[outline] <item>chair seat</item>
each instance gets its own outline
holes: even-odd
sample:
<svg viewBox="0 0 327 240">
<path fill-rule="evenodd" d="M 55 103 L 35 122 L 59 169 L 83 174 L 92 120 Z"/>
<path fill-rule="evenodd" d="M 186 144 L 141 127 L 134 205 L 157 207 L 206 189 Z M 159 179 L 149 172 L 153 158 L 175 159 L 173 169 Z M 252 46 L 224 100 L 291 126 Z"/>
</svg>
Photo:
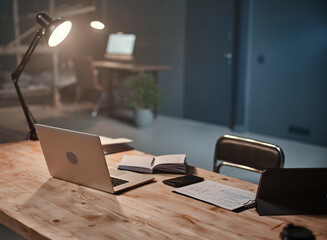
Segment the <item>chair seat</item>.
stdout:
<svg viewBox="0 0 327 240">
<path fill-rule="evenodd" d="M 90 93 L 90 91 L 94 91 L 98 93 L 98 98 L 91 114 L 92 118 L 97 116 L 101 106 L 108 97 L 108 93 L 106 88 L 100 84 L 99 79 L 99 75 L 98 71 L 94 68 L 93 63 L 93 58 L 90 56 L 78 56 L 73 59 L 75 71 L 77 82 L 77 90 L 75 102 L 75 105 L 80 101 L 82 94 Z"/>
</svg>

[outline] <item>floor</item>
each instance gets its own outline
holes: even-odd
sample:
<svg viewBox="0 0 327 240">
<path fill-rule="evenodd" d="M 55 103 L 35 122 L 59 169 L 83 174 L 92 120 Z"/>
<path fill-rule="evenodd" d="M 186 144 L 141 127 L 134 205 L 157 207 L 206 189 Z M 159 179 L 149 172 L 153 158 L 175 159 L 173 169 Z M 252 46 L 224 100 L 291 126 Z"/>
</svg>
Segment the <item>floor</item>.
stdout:
<svg viewBox="0 0 327 240">
<path fill-rule="evenodd" d="M 281 147 L 285 154 L 285 167 L 289 168 L 316 167 L 327 167 L 327 147 L 320 146 L 309 144 L 247 132 L 234 132 L 226 127 L 203 123 L 185 119 L 181 119 L 159 115 L 153 125 L 149 127 L 141 129 L 137 128 L 131 123 L 110 118 L 105 115 L 100 113 L 97 118 L 90 117 L 91 107 L 89 104 L 82 104 L 73 112 L 73 107 L 69 105 L 56 108 L 45 106 L 32 106 L 30 109 L 37 121 L 44 124 L 116 138 L 117 137 L 126 137 L 134 140 L 132 146 L 141 151 L 155 155 L 186 153 L 188 164 L 211 170 L 213 167 L 213 156 L 215 143 L 219 136 L 226 134 L 230 134 L 252 138 L 272 143 Z M 12 142 L 20 140 L 24 140 L 28 129 L 24 116 L 20 107 L 6 107 L 0 109 L 0 143 Z M 258 174 L 245 172 L 226 168 L 222 169 L 221 173 L 229 175 L 237 176 L 245 180 L 257 183 L 260 177 Z M 21 239 L 19 236 L 0 225 L 0 239 Z"/>
</svg>

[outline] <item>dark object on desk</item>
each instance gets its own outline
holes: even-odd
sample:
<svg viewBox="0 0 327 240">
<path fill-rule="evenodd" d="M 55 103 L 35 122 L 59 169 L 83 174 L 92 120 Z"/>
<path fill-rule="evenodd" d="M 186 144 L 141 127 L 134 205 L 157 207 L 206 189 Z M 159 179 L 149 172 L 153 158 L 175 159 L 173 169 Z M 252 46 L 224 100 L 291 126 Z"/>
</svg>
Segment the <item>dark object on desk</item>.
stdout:
<svg viewBox="0 0 327 240">
<path fill-rule="evenodd" d="M 170 186 L 177 187 L 181 187 L 196 183 L 200 182 L 204 180 L 202 177 L 200 177 L 193 175 L 185 175 L 187 176 L 178 177 L 170 179 L 164 180 L 163 183 Z"/>
<path fill-rule="evenodd" d="M 260 181 L 256 197 L 256 208 L 259 215 L 286 215 L 309 214 L 327 214 L 327 200 L 326 196 L 327 192 L 327 168 L 296 168 L 291 169 L 268 169 L 263 171 Z"/>
<path fill-rule="evenodd" d="M 105 154 L 109 154 L 125 151 L 132 150 L 135 148 L 131 146 L 128 144 L 124 143 L 120 143 L 118 144 L 114 144 L 106 145 L 102 146 L 104 153 Z"/>
<path fill-rule="evenodd" d="M 73 58 L 75 73 L 77 81 L 76 90 L 76 94 L 75 105 L 79 102 L 81 98 L 83 93 L 89 94 L 91 90 L 98 94 L 98 99 L 91 114 L 92 117 L 96 117 L 103 102 L 107 99 L 108 95 L 106 87 L 102 86 L 99 79 L 99 74 L 93 65 L 93 60 L 91 56 L 77 56 Z"/>
<path fill-rule="evenodd" d="M 270 168 L 284 168 L 284 154 L 281 148 L 277 146 L 272 144 L 251 139 L 228 135 L 224 135 L 218 139 L 215 149 L 214 162 L 214 171 L 219 173 L 222 166 L 226 166 L 239 168 L 255 172 L 260 173 L 265 169 Z M 223 161 L 218 165 L 218 160 Z"/>
<path fill-rule="evenodd" d="M 312 232 L 308 229 L 304 227 L 300 226 L 295 226 L 292 224 L 287 224 L 284 228 L 282 232 L 280 234 L 280 238 L 283 240 L 314 240 L 316 239 Z"/>
</svg>

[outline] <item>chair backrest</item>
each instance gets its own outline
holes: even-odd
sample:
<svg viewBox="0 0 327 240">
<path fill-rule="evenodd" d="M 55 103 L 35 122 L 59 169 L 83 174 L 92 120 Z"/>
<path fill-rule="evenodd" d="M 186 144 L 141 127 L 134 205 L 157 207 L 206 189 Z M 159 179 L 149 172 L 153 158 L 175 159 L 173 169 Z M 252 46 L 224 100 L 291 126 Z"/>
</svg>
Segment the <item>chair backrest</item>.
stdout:
<svg viewBox="0 0 327 240">
<path fill-rule="evenodd" d="M 99 86 L 98 79 L 95 73 L 96 73 L 95 69 L 93 65 L 93 58 L 90 56 L 77 56 L 73 58 L 75 73 L 77 80 L 77 84 L 79 88 L 84 89 L 94 89 L 98 90 Z"/>
<path fill-rule="evenodd" d="M 218 173 L 223 165 L 228 166 L 235 167 L 252 171 L 260 173 L 263 170 L 269 168 L 284 168 L 284 154 L 281 148 L 277 146 L 272 144 L 251 139 L 228 135 L 224 135 L 218 139 L 216 144 L 214 156 L 214 171 Z M 218 165 L 218 160 L 222 161 Z"/>
</svg>

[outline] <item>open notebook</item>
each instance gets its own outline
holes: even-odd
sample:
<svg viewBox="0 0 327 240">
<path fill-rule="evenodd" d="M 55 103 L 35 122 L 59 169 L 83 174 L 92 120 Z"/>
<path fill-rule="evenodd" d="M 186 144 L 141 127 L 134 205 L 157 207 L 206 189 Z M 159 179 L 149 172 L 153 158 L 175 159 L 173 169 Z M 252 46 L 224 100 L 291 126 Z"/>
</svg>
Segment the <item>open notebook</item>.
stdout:
<svg viewBox="0 0 327 240">
<path fill-rule="evenodd" d="M 152 173 L 155 171 L 160 171 L 174 173 L 186 173 L 186 154 L 176 154 L 174 155 L 151 156 L 147 155 L 142 156 L 136 155 L 124 155 L 117 169 L 124 170 L 128 170 L 138 172 L 148 173 Z"/>
</svg>

